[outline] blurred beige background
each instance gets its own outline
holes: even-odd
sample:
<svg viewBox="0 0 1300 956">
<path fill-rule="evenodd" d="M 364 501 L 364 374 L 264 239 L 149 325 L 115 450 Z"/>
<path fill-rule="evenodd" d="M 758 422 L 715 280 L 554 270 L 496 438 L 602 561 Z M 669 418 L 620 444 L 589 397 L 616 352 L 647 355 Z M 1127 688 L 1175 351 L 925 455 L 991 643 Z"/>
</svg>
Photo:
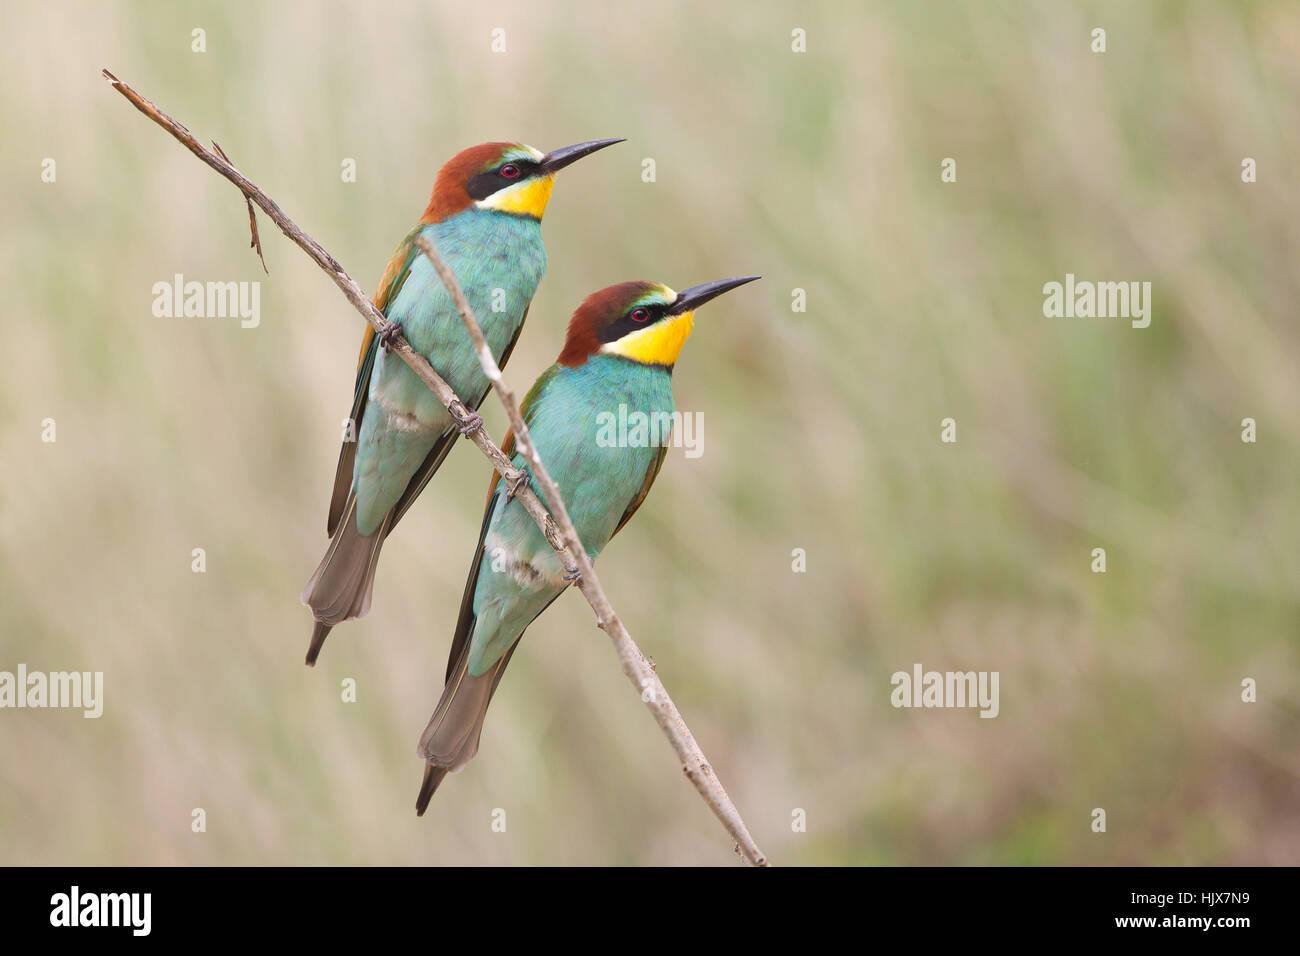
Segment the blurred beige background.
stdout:
<svg viewBox="0 0 1300 956">
<path fill-rule="evenodd" d="M 779 864 L 1299 863 L 1300 403 L 1300 9 L 1294 3 L 650 4 L 620 9 L 594 1 L 571 4 L 6 4 L 0 11 L 5 226 L 0 268 L 7 295 L 0 397 L 0 669 L 103 670 L 106 712 L 0 711 L 0 863 L 729 864 L 736 859 L 575 593 L 532 626 L 492 708 L 479 757 L 416 819 L 417 738 L 436 699 L 489 472 L 476 451 L 458 449 L 385 548 L 371 616 L 335 632 L 316 671 L 302 666 L 311 621 L 297 594 L 323 552 L 327 500 L 363 322 L 316 267 L 262 218 L 268 277 L 250 251 L 241 197 L 108 87 L 105 66 L 231 157 L 369 290 L 426 201 L 438 166 L 464 145 L 504 137 L 547 149 L 594 137 L 630 140 L 561 174 L 544 227 L 552 262 L 507 375 L 520 391 L 554 359 L 571 309 L 592 289 L 637 277 L 677 286 L 756 271 L 764 281 L 703 311 L 674 378 L 679 407 L 705 414 L 704 457 L 673 451 L 646 506 L 600 561 L 605 588 L 670 689 L 764 850 Z M 889 675 L 919 662 L 928 669 L 1000 671 L 1001 714 L 891 708 Z M 1065 276 L 1153 282 L 1154 321 L 1142 331 L 1121 320 L 1044 318 L 1042 288 Z M 154 318 L 151 287 L 178 273 L 200 281 L 261 280 L 261 321 Z M 1107 548 L 1107 574 L 1089 572 L 1093 547 Z M 942 418 L 957 420 L 958 443 L 939 443 Z M 505 416 L 490 399 L 486 423 L 500 438 Z M 1092 808 L 1108 810 L 1108 833 L 1090 832 Z M 507 53 L 490 53 L 491 28 L 506 28 Z M 940 183 L 942 158 L 957 159 L 958 182 Z M 807 549 L 807 573 L 791 573 L 791 549 Z M 1244 677 L 1258 680 L 1259 702 L 1240 701 Z M 1089 51 L 1095 26 L 1108 30 L 1106 54 Z M 1245 156 L 1258 161 L 1258 183 L 1240 182 Z M 1258 443 L 1239 441 L 1246 416 L 1258 421 Z M 343 679 L 357 680 L 358 702 L 340 702 Z M 642 158 L 656 159 L 657 183 L 641 182 Z M 207 573 L 191 573 L 194 547 L 206 548 Z M 791 52 L 792 29 L 807 30 L 807 53 Z M 507 833 L 491 832 L 493 808 L 507 810 Z M 194 807 L 207 811 L 207 833 L 190 831 Z M 57 420 L 57 443 L 40 441 L 45 417 Z M 57 160 L 57 182 L 41 182 L 43 158 Z M 807 312 L 791 312 L 792 289 L 806 289 Z M 206 53 L 190 52 L 193 28 L 206 30 Z M 340 182 L 346 157 L 357 160 L 357 183 Z"/>
</svg>

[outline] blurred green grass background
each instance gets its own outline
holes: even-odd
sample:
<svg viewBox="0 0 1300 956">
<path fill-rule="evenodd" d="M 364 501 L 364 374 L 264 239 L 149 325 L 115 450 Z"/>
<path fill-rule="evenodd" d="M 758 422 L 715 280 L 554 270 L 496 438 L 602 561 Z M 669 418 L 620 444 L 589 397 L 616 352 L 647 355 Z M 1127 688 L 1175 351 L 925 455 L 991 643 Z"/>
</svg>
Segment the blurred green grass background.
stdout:
<svg viewBox="0 0 1300 956">
<path fill-rule="evenodd" d="M 438 166 L 461 147 L 495 138 L 548 148 L 599 136 L 630 140 L 561 174 L 544 226 L 552 263 L 507 374 L 520 391 L 554 359 L 571 309 L 592 289 L 636 277 L 676 286 L 757 271 L 765 280 L 703 311 L 674 377 L 679 408 L 704 413 L 704 457 L 671 453 L 650 500 L 601 560 L 605 588 L 669 688 L 764 850 L 779 864 L 1298 864 L 1300 475 L 1300 9 L 1293 3 L 992 3 L 541 5 L 513 0 L 484 9 L 449 3 L 7 4 L 1 9 L 6 373 L 0 386 L 0 669 L 103 670 L 106 712 L 0 712 L 0 863 L 725 864 L 735 859 L 575 593 L 533 625 L 494 703 L 478 758 L 442 788 L 425 820 L 411 811 L 422 768 L 413 747 L 436 698 L 489 472 L 477 452 L 458 450 L 385 548 L 372 614 L 335 632 L 315 672 L 301 665 L 311 622 L 297 595 L 320 556 L 340 422 L 347 414 L 361 320 L 313 264 L 261 218 L 269 277 L 250 251 L 241 197 L 106 85 L 104 66 L 226 153 L 369 290 L 426 201 Z M 912 667 L 1001 672 L 1001 714 L 890 708 L 890 674 Z M 1152 281 L 1153 323 L 1043 318 L 1041 286 L 1070 272 L 1082 279 Z M 153 318 L 151 286 L 178 273 L 200 281 L 261 280 L 261 321 Z M 1091 548 L 1107 548 L 1108 573 L 1090 574 Z M 958 444 L 939 443 L 943 417 L 958 421 Z M 1242 678 L 1259 681 L 1259 703 L 1240 702 Z M 505 416 L 489 399 L 486 424 L 500 438 Z M 1258 160 L 1259 182 L 1240 182 L 1242 157 Z M 1108 53 L 1089 51 L 1094 26 L 1108 29 Z M 1091 808 L 1107 809 L 1108 833 L 1090 832 Z M 1258 444 L 1239 441 L 1245 416 L 1258 420 Z M 506 28 L 507 53 L 490 53 L 491 28 Z M 958 182 L 940 183 L 942 158 L 957 159 Z M 791 573 L 791 549 L 807 549 L 807 573 Z M 57 160 L 57 183 L 40 182 L 42 158 Z M 207 833 L 190 832 L 192 808 L 206 809 Z M 357 680 L 358 702 L 340 702 L 342 679 Z M 194 547 L 207 549 L 207 573 L 190 572 Z M 40 442 L 43 418 L 57 420 L 57 443 Z M 357 160 L 357 183 L 340 182 L 344 157 Z M 807 53 L 791 53 L 793 28 L 807 30 Z M 206 30 L 207 53 L 191 53 L 192 28 Z M 642 158 L 656 159 L 657 183 L 641 182 Z M 791 312 L 792 289 L 807 290 L 807 312 Z M 507 833 L 491 831 L 493 808 L 507 810 Z"/>
</svg>

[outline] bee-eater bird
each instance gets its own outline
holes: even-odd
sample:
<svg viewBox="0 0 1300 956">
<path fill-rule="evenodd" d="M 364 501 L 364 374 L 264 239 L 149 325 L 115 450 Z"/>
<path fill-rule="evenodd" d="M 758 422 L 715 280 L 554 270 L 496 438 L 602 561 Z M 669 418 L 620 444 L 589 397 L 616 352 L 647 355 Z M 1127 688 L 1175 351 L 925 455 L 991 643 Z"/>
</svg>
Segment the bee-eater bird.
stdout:
<svg viewBox="0 0 1300 956">
<path fill-rule="evenodd" d="M 539 226 L 552 191 L 555 173 L 588 154 L 623 140 L 605 138 L 543 153 L 529 146 L 498 141 L 465 149 L 441 167 L 426 211 L 390 259 L 373 302 L 388 321 L 378 334 L 368 326 L 362 344 L 350 418 L 353 434 L 346 435 L 338 460 L 327 525 L 331 540 L 322 561 L 302 592 L 302 602 L 311 608 L 315 623 L 305 663 L 312 666 L 331 627 L 369 611 L 378 555 L 383 541 L 436 472 L 460 434 L 468 434 L 481 425 L 477 410 L 490 386 L 450 295 L 415 242 L 421 234 L 428 237 L 454 272 L 499 365 L 506 365 L 548 261 Z M 399 331 L 463 400 L 472 416 L 462 429 L 417 375 L 386 347 Z"/>
<path fill-rule="evenodd" d="M 528 392 L 521 409 L 539 457 L 564 495 L 570 517 L 588 555 L 593 561 L 642 504 L 664 461 L 667 435 L 654 440 L 610 440 L 607 413 L 621 419 L 620 408 L 647 416 L 646 421 L 671 421 L 675 408 L 671 387 L 671 372 L 692 329 L 694 309 L 723 293 L 760 277 L 750 276 L 700 284 L 679 293 L 651 282 L 627 282 L 590 295 L 572 316 L 563 352 Z M 418 744 L 427 765 L 416 808 L 421 815 L 446 773 L 459 769 L 475 755 L 489 702 L 523 631 L 575 580 L 576 569 L 565 568 L 509 486 L 494 474 L 476 553 L 471 564 L 452 644 L 442 696 Z M 516 467 L 532 473 L 523 457 L 514 453 L 514 435 L 508 433 L 503 449 Z"/>
</svg>

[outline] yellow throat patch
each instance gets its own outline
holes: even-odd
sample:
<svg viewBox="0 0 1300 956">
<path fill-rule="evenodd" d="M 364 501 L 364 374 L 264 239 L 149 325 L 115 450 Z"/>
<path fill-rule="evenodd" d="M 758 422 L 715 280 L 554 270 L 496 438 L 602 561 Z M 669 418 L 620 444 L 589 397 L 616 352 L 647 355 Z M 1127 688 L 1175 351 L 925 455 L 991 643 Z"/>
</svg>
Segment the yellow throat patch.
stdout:
<svg viewBox="0 0 1300 956">
<path fill-rule="evenodd" d="M 554 184 L 554 177 L 549 175 L 531 177 L 495 193 L 476 203 L 480 208 L 491 209 L 517 215 L 525 215 L 540 220 L 547 206 Z"/>
<path fill-rule="evenodd" d="M 675 364 L 685 343 L 693 328 L 693 311 L 670 317 L 641 330 L 631 333 L 616 341 L 605 344 L 601 349 L 602 353 L 619 355 L 643 364 L 670 366 Z"/>
</svg>

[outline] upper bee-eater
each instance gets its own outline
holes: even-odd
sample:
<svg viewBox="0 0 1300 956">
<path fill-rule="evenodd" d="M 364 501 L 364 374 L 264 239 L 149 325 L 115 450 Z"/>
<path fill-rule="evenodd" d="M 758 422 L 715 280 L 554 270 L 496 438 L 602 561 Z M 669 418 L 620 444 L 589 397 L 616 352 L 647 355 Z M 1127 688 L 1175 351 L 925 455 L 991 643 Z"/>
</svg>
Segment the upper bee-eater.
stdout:
<svg viewBox="0 0 1300 956">
<path fill-rule="evenodd" d="M 388 321 L 379 333 L 367 326 L 361 349 L 350 420 L 353 434 L 346 436 L 339 456 L 327 524 L 331 540 L 322 561 L 302 592 L 302 602 L 311 608 L 315 623 L 306 662 L 312 666 L 331 627 L 369 610 L 377 560 L 382 543 L 442 463 L 457 438 L 482 424 L 477 410 L 490 386 L 452 300 L 430 263 L 415 244 L 418 236 L 427 235 L 456 276 L 499 365 L 506 365 L 548 261 L 539 226 L 553 188 L 555 173 L 586 155 L 623 140 L 607 139 L 573 145 L 544 154 L 528 145 L 495 142 L 465 149 L 440 169 L 426 212 L 395 252 L 384 273 L 373 303 Z M 453 389 L 472 414 L 462 429 L 430 390 L 400 358 L 385 348 L 399 331 Z"/>
<path fill-rule="evenodd" d="M 643 440 L 634 432 L 611 441 L 608 415 L 641 413 L 647 421 L 671 421 L 675 409 L 670 374 L 692 329 L 694 309 L 723 293 L 759 277 L 751 276 L 706 283 L 679 293 L 659 284 L 629 281 L 589 295 L 573 315 L 558 361 L 539 377 L 520 408 L 540 459 L 564 495 L 567 509 L 585 549 L 593 561 L 642 504 L 664 461 L 666 440 Z M 419 753 L 427 762 L 416 810 L 421 815 L 446 773 L 459 769 L 475 755 L 489 702 L 524 629 L 574 581 L 576 570 L 565 567 L 506 483 L 494 474 L 476 553 L 471 564 L 454 635 L 441 699 L 420 739 Z M 522 456 L 514 453 L 514 435 L 508 434 L 503 449 L 517 468 L 532 472 Z"/>
</svg>

